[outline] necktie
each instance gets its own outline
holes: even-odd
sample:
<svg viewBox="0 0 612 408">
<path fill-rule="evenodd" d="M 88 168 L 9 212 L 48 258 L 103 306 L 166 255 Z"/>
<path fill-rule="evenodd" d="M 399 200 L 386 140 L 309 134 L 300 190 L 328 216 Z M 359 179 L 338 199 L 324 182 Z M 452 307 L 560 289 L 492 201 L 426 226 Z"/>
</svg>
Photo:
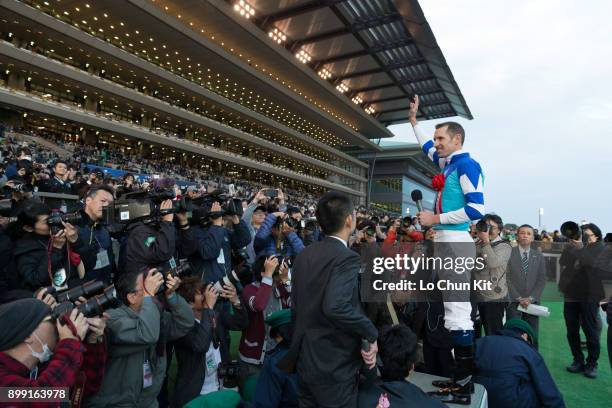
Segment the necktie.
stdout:
<svg viewBox="0 0 612 408">
<path fill-rule="evenodd" d="M 528 262 L 527 252 L 523 252 L 522 263 L 522 271 L 525 276 L 527 274 L 529 261 Z"/>
</svg>

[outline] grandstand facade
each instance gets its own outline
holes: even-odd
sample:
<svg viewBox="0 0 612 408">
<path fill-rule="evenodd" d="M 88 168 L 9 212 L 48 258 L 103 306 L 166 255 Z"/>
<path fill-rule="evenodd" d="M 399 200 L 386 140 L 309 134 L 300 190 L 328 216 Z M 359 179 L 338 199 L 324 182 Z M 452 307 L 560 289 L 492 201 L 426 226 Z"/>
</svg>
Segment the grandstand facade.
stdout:
<svg viewBox="0 0 612 408">
<path fill-rule="evenodd" d="M 365 203 L 370 187 L 372 157 L 382 152 L 379 139 L 393 136 L 385 126 L 406 121 L 410 96 L 418 92 L 422 99 L 421 120 L 460 115 L 471 119 L 471 114 L 416 0 L 253 0 L 249 1 L 133 0 L 23 0 L 0 0 L 0 119 L 20 131 L 93 145 L 102 144 L 118 148 L 127 155 L 166 161 L 219 174 L 313 192 L 335 189 L 351 194 L 356 202 Z M 417 166 L 411 171 L 429 172 L 426 166 Z"/>
</svg>

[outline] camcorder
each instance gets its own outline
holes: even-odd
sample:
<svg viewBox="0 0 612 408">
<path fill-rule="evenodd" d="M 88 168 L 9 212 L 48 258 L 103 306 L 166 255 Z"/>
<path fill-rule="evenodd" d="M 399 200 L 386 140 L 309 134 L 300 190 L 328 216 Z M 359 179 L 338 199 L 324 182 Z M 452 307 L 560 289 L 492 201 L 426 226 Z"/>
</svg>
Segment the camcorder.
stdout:
<svg viewBox="0 0 612 408">
<path fill-rule="evenodd" d="M 163 189 L 155 189 L 148 191 L 136 191 L 123 194 L 120 199 L 103 209 L 103 215 L 102 220 L 103 224 L 107 225 L 112 232 L 118 232 L 122 230 L 129 224 L 139 221 L 146 223 L 158 222 L 164 215 L 182 212 L 188 212 L 191 208 L 190 200 L 186 198 L 177 199 L 173 190 Z M 172 200 L 172 208 L 162 209 L 161 204 L 167 200 Z"/>
<path fill-rule="evenodd" d="M 79 224 L 82 219 L 81 215 L 77 212 L 73 213 L 63 213 L 57 209 L 53 209 L 48 219 L 47 218 L 47 223 L 50 227 L 53 235 L 64 229 L 63 223 L 69 223 L 75 225 Z"/>
<path fill-rule="evenodd" d="M 117 307 L 119 303 L 114 285 L 111 285 L 105 288 L 101 282 L 92 281 L 63 292 L 54 292 L 54 288 L 46 288 L 47 292 L 53 295 L 59 304 L 53 309 L 52 316 L 55 320 L 69 313 L 75 308 L 86 317 L 101 317 L 106 310 Z M 78 305 L 75 303 L 81 296 L 89 299 L 84 303 Z"/>
<path fill-rule="evenodd" d="M 2 192 L 4 196 L 8 196 L 13 192 L 28 193 L 33 191 L 33 186 L 30 184 L 25 183 L 21 182 L 13 182 L 12 188 L 11 185 L 5 184 L 2 188 Z"/>
</svg>

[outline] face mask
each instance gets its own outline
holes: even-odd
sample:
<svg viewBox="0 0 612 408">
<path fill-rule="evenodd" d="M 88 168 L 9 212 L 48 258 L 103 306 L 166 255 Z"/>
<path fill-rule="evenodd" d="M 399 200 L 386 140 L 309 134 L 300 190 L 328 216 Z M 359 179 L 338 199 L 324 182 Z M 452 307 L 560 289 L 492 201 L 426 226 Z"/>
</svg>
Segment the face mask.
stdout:
<svg viewBox="0 0 612 408">
<path fill-rule="evenodd" d="M 48 361 L 49 361 L 53 354 L 53 352 L 49 349 L 48 345 L 43 343 L 35 333 L 33 333 L 36 338 L 41 345 L 42 347 L 42 352 L 38 352 L 34 351 L 30 345 L 26 344 L 30 350 L 33 357 L 37 358 L 40 362 L 40 363 L 44 363 Z"/>
</svg>

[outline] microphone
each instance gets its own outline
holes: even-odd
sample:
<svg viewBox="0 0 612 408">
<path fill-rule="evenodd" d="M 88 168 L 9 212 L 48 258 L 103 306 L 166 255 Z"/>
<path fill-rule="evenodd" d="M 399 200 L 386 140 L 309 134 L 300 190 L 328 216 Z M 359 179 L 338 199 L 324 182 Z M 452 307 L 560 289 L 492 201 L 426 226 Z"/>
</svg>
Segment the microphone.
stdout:
<svg viewBox="0 0 612 408">
<path fill-rule="evenodd" d="M 419 189 L 416 189 L 411 192 L 411 197 L 412 199 L 416 204 L 418 211 L 421 212 L 423 211 L 422 198 L 423 198 L 422 193 Z"/>
</svg>

